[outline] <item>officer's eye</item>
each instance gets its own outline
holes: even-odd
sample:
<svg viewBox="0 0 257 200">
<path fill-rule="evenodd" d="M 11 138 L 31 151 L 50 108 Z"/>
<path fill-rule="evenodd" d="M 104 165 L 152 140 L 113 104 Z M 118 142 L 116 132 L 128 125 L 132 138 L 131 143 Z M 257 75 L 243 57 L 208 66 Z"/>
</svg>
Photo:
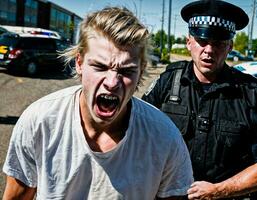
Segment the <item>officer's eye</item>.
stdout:
<svg viewBox="0 0 257 200">
<path fill-rule="evenodd" d="M 199 45 L 203 47 L 207 45 L 208 44 L 208 40 L 203 39 L 199 38 L 196 39 L 196 40 Z"/>
<path fill-rule="evenodd" d="M 218 48 L 222 48 L 227 47 L 225 46 L 229 43 L 226 41 L 214 41 L 213 40 L 212 45 Z"/>
</svg>

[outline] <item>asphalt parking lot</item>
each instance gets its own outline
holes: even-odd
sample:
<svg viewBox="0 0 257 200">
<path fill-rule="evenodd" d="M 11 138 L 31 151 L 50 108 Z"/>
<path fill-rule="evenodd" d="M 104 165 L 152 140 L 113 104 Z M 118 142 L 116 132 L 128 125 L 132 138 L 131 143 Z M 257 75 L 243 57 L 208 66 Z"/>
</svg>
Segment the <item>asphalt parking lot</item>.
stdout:
<svg viewBox="0 0 257 200">
<path fill-rule="evenodd" d="M 2 168 L 12 130 L 14 125 L 25 108 L 34 101 L 47 94 L 56 90 L 76 84 L 78 84 L 77 80 L 69 78 L 61 74 L 54 73 L 50 74 L 46 74 L 32 78 L 32 77 L 21 76 L 17 75 L 10 74 L 4 69 L 0 68 L 0 139 L 1 143 L 0 148 L 0 166 L 1 170 L 0 177 L 0 197 L 2 197 L 5 183 L 5 177 L 2 172 Z"/>
</svg>

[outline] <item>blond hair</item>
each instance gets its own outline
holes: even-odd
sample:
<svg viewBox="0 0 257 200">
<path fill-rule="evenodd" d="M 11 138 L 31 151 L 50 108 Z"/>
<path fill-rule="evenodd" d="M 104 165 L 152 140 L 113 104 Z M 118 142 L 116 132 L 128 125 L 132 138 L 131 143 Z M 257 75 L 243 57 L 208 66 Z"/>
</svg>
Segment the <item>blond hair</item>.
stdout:
<svg viewBox="0 0 257 200">
<path fill-rule="evenodd" d="M 75 59 L 78 53 L 80 54 L 82 58 L 83 58 L 88 49 L 88 40 L 91 34 L 95 31 L 99 33 L 105 37 L 119 47 L 128 46 L 135 46 L 141 49 L 140 53 L 141 63 L 141 77 L 147 63 L 147 52 L 150 47 L 149 38 L 149 34 L 147 28 L 142 24 L 139 21 L 135 15 L 125 7 L 120 8 L 118 7 L 107 7 L 99 11 L 94 12 L 88 15 L 84 19 L 80 25 L 79 36 L 77 44 L 66 50 L 61 56 L 65 57 L 66 63 L 68 63 L 72 60 Z"/>
</svg>

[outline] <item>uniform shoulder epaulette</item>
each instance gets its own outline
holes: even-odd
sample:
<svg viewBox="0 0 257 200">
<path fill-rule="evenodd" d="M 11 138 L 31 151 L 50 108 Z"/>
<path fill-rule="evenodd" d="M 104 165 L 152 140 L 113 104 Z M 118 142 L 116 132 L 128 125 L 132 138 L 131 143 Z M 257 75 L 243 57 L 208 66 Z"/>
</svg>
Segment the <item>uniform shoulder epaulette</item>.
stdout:
<svg viewBox="0 0 257 200">
<path fill-rule="evenodd" d="M 249 85 L 251 87 L 255 87 L 256 89 L 257 85 L 257 78 L 252 76 L 252 75 L 244 73 L 243 73 L 232 67 L 231 70 L 232 70 L 232 74 L 234 75 L 236 82 L 240 83 L 244 85 Z"/>
<path fill-rule="evenodd" d="M 166 71 L 172 71 L 178 69 L 183 69 L 189 62 L 185 60 L 181 60 L 183 61 L 177 61 L 170 64 L 166 67 Z"/>
</svg>

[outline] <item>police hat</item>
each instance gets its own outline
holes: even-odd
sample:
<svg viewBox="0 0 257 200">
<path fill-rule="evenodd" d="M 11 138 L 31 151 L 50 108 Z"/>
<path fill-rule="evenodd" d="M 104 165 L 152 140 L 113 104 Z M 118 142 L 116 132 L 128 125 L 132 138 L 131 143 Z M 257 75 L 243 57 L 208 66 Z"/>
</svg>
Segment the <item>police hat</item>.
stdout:
<svg viewBox="0 0 257 200">
<path fill-rule="evenodd" d="M 195 1 L 184 6 L 181 11 L 181 15 L 184 21 L 188 22 L 189 33 L 193 36 L 205 39 L 224 40 L 228 40 L 233 38 L 236 30 L 240 30 L 244 28 L 249 23 L 249 19 L 246 13 L 240 8 L 234 5 L 224 1 L 216 0 L 201 0 L 199 1 Z"/>
</svg>

